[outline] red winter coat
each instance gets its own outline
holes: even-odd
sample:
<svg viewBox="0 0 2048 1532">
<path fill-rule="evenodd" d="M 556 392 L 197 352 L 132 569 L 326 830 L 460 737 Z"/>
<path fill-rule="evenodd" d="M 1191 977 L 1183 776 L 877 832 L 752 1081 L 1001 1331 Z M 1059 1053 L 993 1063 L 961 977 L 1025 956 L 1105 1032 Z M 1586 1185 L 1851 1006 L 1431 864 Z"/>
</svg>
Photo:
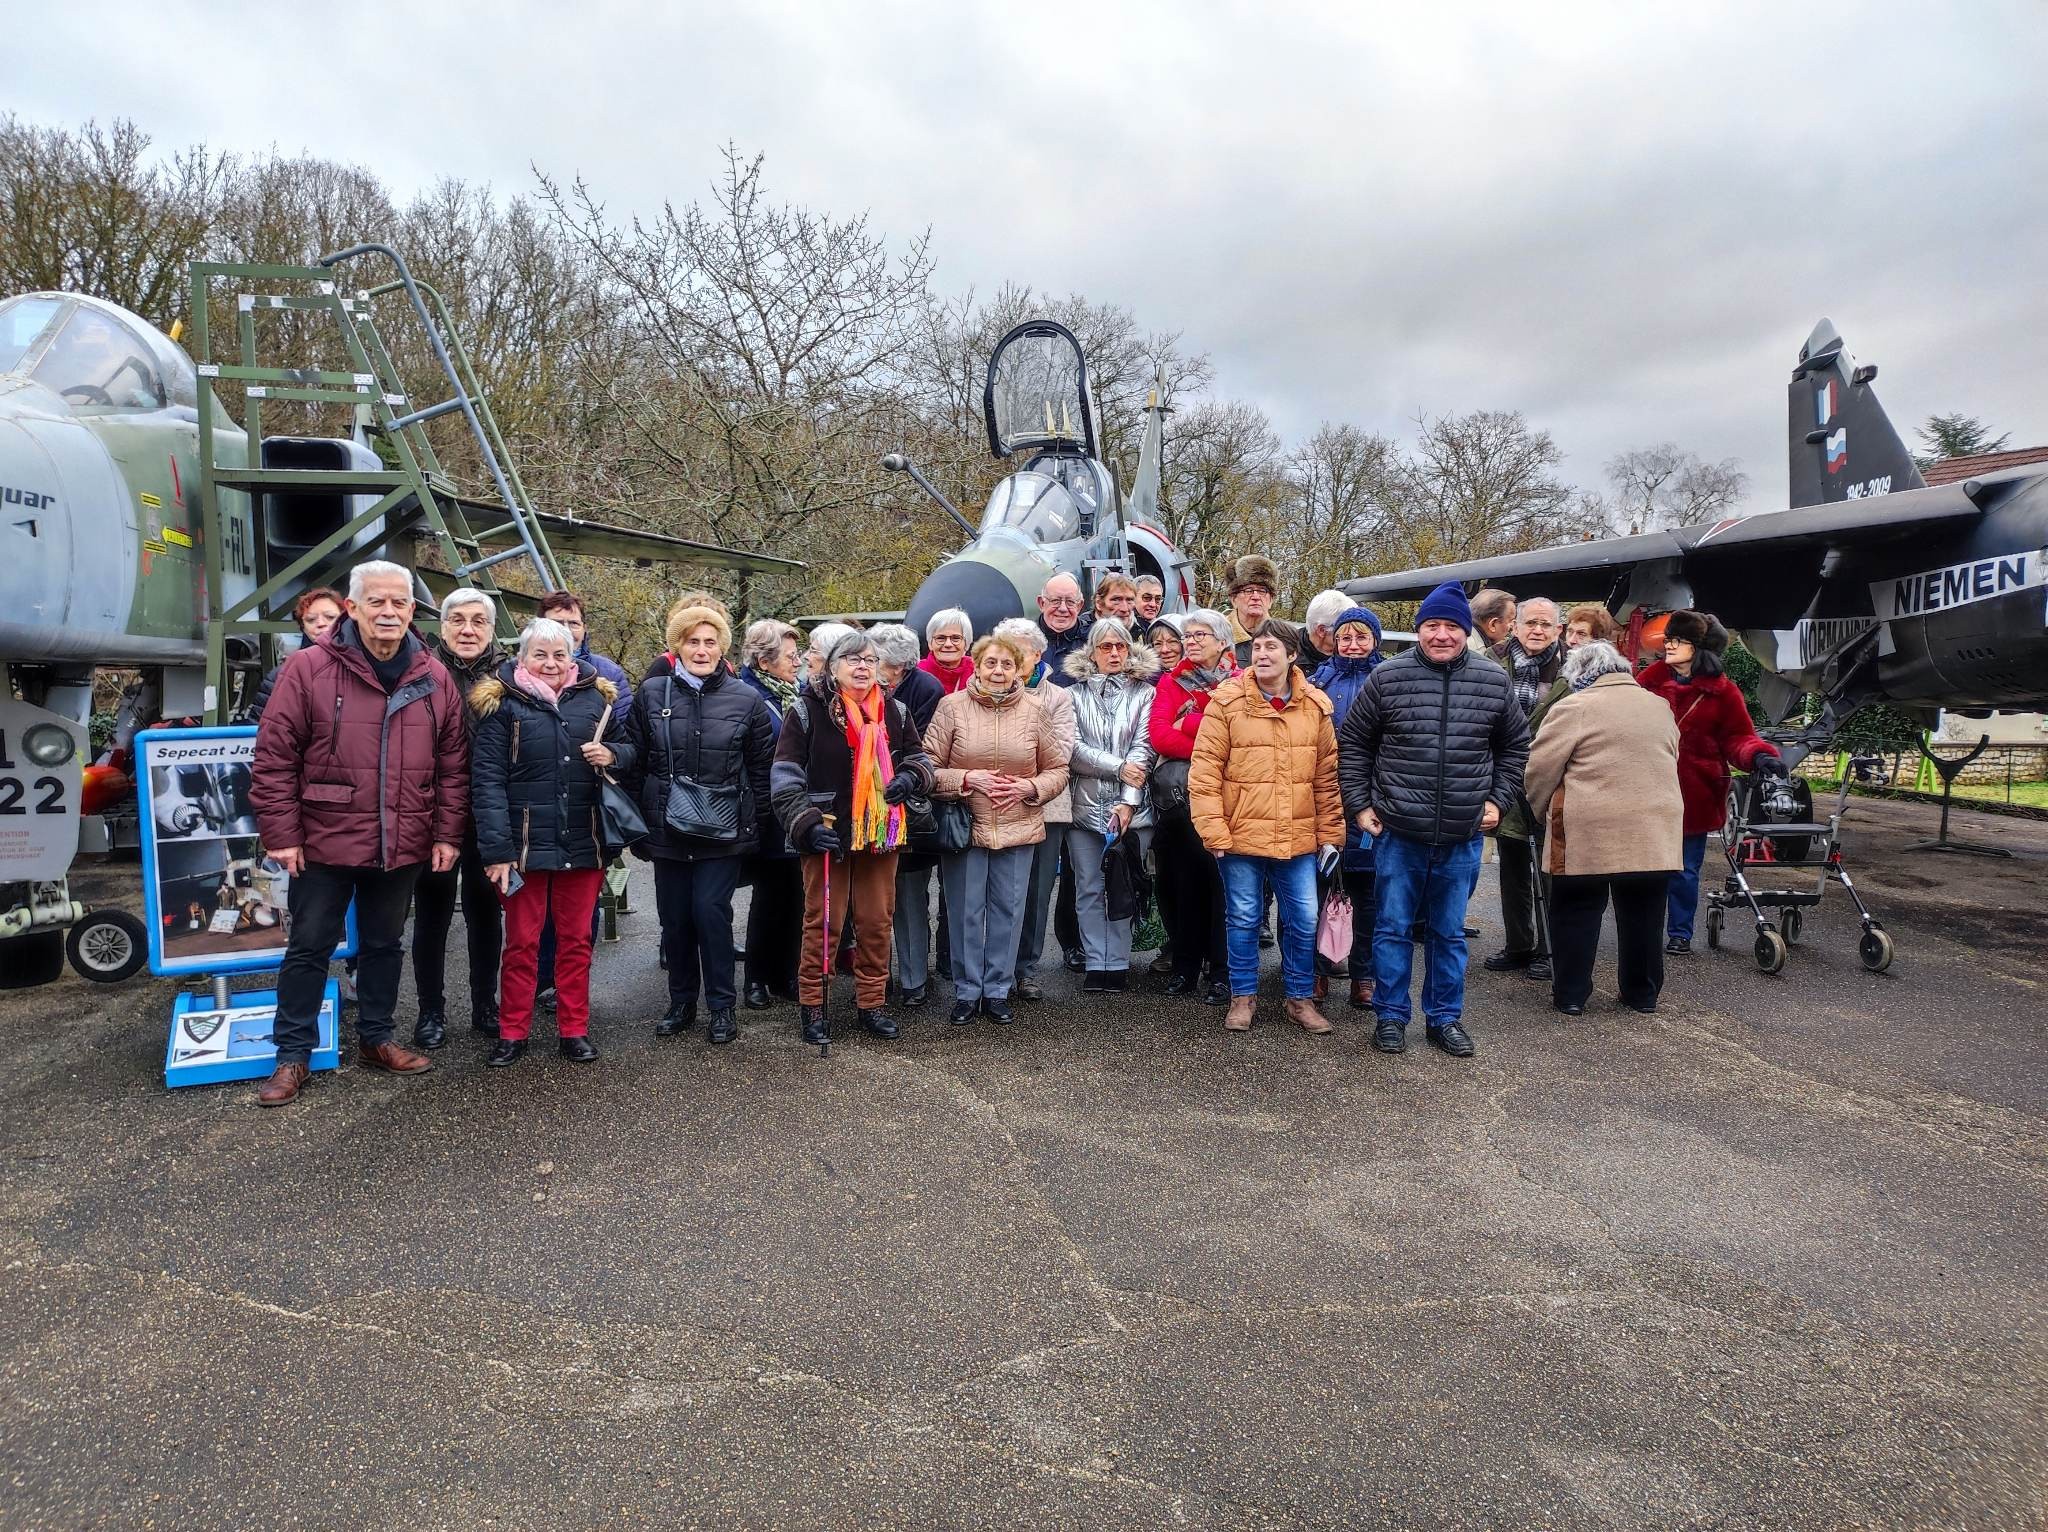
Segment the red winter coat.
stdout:
<svg viewBox="0 0 2048 1532">
<path fill-rule="evenodd" d="M 1182 678 L 1195 668 L 1190 661 L 1184 661 L 1156 682 L 1147 735 L 1157 755 L 1163 759 L 1191 760 L 1196 738 L 1213 692 L 1204 692 L 1182 686 Z M 1236 673 L 1226 649 L 1222 666 L 1227 673 Z"/>
<path fill-rule="evenodd" d="M 266 848 L 303 847 L 307 862 L 338 866 L 390 868 L 429 861 L 433 843 L 462 844 L 468 816 L 468 747 L 464 703 L 448 673 L 417 638 L 408 635 L 409 661 L 389 696 L 377 679 L 352 620 L 344 620 L 318 642 L 303 648 L 286 662 L 265 708 L 256 742 L 251 797 Z"/>
<path fill-rule="evenodd" d="M 1639 673 L 1639 684 L 1666 699 L 1679 726 L 1678 774 L 1684 807 L 1682 832 L 1686 837 L 1708 833 L 1724 824 L 1731 766 L 1748 772 L 1759 755 L 1777 755 L 1776 748 L 1756 734 L 1741 691 L 1726 674 L 1682 680 L 1666 662 L 1658 661 Z"/>
</svg>

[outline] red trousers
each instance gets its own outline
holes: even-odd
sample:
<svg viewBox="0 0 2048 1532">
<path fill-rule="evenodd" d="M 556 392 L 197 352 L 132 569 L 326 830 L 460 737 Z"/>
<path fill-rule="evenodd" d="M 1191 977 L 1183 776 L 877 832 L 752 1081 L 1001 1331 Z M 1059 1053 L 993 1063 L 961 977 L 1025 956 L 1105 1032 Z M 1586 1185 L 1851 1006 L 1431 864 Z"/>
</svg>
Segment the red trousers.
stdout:
<svg viewBox="0 0 2048 1532">
<path fill-rule="evenodd" d="M 557 1035 L 564 1038 L 588 1035 L 592 916 L 601 890 L 603 869 L 584 870 L 526 872 L 520 889 L 504 901 L 505 945 L 501 970 L 499 1033 L 501 1040 L 516 1041 L 527 1038 L 534 1006 L 541 932 L 552 909 L 556 939 Z"/>
</svg>

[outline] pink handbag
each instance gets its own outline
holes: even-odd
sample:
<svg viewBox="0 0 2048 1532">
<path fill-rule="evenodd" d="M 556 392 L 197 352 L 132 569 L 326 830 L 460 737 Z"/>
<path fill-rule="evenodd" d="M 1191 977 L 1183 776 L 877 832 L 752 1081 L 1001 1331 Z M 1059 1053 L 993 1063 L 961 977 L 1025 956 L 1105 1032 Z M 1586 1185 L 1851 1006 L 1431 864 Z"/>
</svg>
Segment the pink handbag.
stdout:
<svg viewBox="0 0 2048 1532">
<path fill-rule="evenodd" d="M 1348 963 L 1352 948 L 1354 911 L 1351 900 L 1338 881 L 1334 881 L 1323 904 L 1318 923 L 1316 943 L 1318 954 L 1333 963 Z"/>
</svg>

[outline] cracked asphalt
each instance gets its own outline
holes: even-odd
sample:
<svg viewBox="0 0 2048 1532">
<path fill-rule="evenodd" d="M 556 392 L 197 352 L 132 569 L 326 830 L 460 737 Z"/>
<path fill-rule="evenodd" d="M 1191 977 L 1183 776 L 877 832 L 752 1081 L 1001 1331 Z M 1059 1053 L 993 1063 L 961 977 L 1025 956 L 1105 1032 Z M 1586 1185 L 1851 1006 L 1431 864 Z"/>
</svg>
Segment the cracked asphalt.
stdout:
<svg viewBox="0 0 2048 1532">
<path fill-rule="evenodd" d="M 1959 832 L 2012 845 L 2012 862 L 1907 855 L 1935 818 L 1923 805 L 1857 803 L 1850 865 L 1899 945 L 1890 974 L 1861 971 L 1848 902 L 1831 893 L 1780 978 L 1759 975 L 1742 947 L 1677 963 L 1657 1018 L 1634 1018 L 1603 991 L 1582 1021 L 1556 1019 L 1538 985 L 1474 971 L 1468 1019 L 1480 1057 L 1378 1056 L 1353 1012 L 1320 1041 L 1279 1020 L 1276 973 L 1257 1029 L 1229 1037 L 1216 1012 L 1135 993 L 1098 1007 L 1063 975 L 1014 1028 L 949 1029 L 940 1006 L 914 1014 L 896 1046 L 849 1036 L 824 1060 L 797 1045 L 790 1011 L 748 1017 L 733 1047 L 651 1037 L 662 1000 L 649 887 L 596 968 L 598 1065 L 577 1070 L 546 1050 L 497 1073 L 464 1030 L 418 1081 L 341 1068 L 290 1111 L 254 1110 L 247 1085 L 165 1091 L 159 1077 L 172 985 L 97 990 L 76 979 L 0 1000 L 0 1527 L 480 1527 L 2039 1527 L 2048 1522 L 2048 1085 L 2042 999 L 2048 825 L 1958 813 Z M 1475 956 L 1498 935 L 1487 870 Z"/>
</svg>

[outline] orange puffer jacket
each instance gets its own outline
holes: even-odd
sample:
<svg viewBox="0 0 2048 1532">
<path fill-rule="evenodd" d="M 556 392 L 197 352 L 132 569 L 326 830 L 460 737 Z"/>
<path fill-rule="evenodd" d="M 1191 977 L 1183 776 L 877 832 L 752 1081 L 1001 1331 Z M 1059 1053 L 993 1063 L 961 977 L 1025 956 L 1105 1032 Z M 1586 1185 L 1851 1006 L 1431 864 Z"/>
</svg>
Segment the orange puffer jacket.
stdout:
<svg viewBox="0 0 2048 1532">
<path fill-rule="evenodd" d="M 1330 700 L 1295 668 L 1289 676 L 1291 694 L 1284 708 L 1276 710 L 1249 674 L 1233 677 L 1214 691 L 1195 741 L 1189 777 L 1189 799 L 1195 828 L 1209 851 L 1282 859 L 1315 852 L 1321 846 L 1341 846 L 1344 836 L 1337 772 L 1337 752 Z"/>
</svg>

